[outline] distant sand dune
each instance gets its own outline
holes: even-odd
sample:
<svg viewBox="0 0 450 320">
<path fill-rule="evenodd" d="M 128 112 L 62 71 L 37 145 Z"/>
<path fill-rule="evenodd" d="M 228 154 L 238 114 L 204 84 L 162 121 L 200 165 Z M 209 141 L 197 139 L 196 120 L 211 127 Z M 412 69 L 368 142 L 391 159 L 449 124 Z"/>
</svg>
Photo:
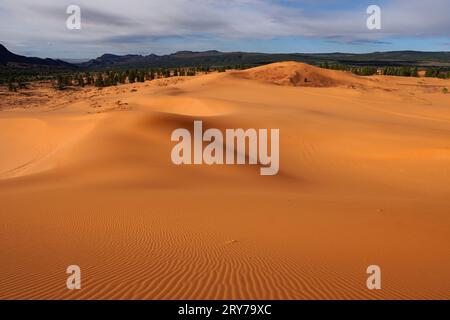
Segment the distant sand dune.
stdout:
<svg viewBox="0 0 450 320">
<path fill-rule="evenodd" d="M 324 69 L 306 64 L 295 62 L 281 62 L 237 72 L 233 73 L 234 76 L 252 80 L 256 80 L 279 85 L 313 87 L 353 86 L 358 85 L 368 84 L 372 81 L 359 77 L 347 72 Z"/>
</svg>

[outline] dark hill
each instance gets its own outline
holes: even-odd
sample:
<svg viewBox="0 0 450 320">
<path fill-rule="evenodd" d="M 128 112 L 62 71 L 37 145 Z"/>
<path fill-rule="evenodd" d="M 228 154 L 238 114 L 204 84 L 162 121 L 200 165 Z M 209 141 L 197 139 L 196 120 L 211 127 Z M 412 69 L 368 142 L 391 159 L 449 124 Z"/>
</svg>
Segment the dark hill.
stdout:
<svg viewBox="0 0 450 320">
<path fill-rule="evenodd" d="M 66 62 L 59 60 L 48 59 L 44 59 L 33 57 L 27 57 L 15 54 L 11 52 L 4 46 L 0 44 L 0 65 L 11 68 L 37 68 L 41 67 L 50 68 L 73 69 L 77 68 L 76 66 Z"/>
<path fill-rule="evenodd" d="M 185 51 L 181 51 L 168 55 L 128 55 L 122 56 L 107 54 L 93 60 L 80 64 L 81 67 L 89 69 L 126 68 L 171 67 L 225 66 L 234 66 L 238 65 L 253 66 L 257 66 L 276 62 L 289 61 L 302 62 L 312 64 L 326 63 L 333 64 L 341 64 L 357 66 L 442 66 L 450 67 L 450 52 L 425 52 L 409 51 L 387 52 L 379 52 L 364 54 L 331 53 L 323 54 L 303 54 L 299 53 L 287 54 L 275 54 L 240 52 L 230 52 L 208 51 L 203 52 Z"/>
</svg>

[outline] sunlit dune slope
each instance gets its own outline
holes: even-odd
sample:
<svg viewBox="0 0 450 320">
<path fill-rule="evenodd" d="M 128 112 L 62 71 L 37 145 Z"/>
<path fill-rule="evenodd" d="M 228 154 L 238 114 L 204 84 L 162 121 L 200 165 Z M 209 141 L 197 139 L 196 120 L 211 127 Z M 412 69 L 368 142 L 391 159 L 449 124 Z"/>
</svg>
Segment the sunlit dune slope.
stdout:
<svg viewBox="0 0 450 320">
<path fill-rule="evenodd" d="M 450 96 L 443 93 L 441 88 L 450 87 L 449 80 L 390 77 L 364 77 L 287 62 L 247 70 L 170 79 L 99 89 L 88 88 L 61 93 L 44 86 L 33 89 L 28 98 L 13 94 L 0 101 L 0 298 L 81 299 L 314 299 L 426 298 L 449 299 L 450 285 L 448 244 L 450 240 Z M 178 128 L 193 129 L 193 120 L 202 120 L 205 128 L 276 128 L 280 129 L 280 173 L 275 176 L 260 176 L 258 166 L 240 165 L 232 166 L 220 165 L 176 166 L 171 161 L 171 132 Z M 366 268 L 374 263 L 382 268 L 382 291 L 369 291 L 366 286 Z M 73 264 L 80 265 L 82 272 L 82 290 L 66 290 L 66 267 Z M 38 104 L 26 103 L 38 92 L 41 96 Z"/>
</svg>

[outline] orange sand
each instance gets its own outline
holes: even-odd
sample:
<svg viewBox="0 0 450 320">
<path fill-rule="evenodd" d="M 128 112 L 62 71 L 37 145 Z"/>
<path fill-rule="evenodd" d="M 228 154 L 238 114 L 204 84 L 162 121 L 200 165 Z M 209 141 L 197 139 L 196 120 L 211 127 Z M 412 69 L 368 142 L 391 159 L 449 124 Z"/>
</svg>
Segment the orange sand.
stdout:
<svg viewBox="0 0 450 320">
<path fill-rule="evenodd" d="M 91 88 L 60 93 L 41 84 L 30 91 L 31 95 L 0 93 L 0 299 L 291 299 L 450 298 L 450 95 L 441 93 L 443 87 L 450 87 L 449 80 L 374 76 L 368 78 L 291 63 L 281 63 L 245 71 L 161 80 L 98 90 Z M 191 128 L 194 120 L 203 120 L 204 126 L 216 128 L 280 128 L 280 173 L 276 176 L 259 176 L 259 166 L 174 166 L 170 160 L 172 130 L 182 127 Z M 366 288 L 366 268 L 372 264 L 380 265 L 382 272 L 382 291 L 371 291 Z M 66 290 L 66 267 L 73 264 L 80 265 L 82 272 L 82 290 Z M 311 80 L 305 88 L 304 76 Z"/>
</svg>

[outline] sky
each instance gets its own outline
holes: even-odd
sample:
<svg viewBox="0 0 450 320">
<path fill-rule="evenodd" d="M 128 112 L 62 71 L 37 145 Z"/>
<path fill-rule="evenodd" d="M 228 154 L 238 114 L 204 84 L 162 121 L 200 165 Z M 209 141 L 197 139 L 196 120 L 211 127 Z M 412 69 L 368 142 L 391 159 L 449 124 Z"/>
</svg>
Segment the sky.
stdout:
<svg viewBox="0 0 450 320">
<path fill-rule="evenodd" d="M 282 0 L 43 0 L 0 0 L 0 43 L 15 53 L 30 56 L 70 59 L 84 59 L 97 57 L 105 53 L 122 54 L 167 54 L 183 50 L 202 51 L 207 50 L 288 53 L 348 52 L 357 53 L 403 50 L 450 51 L 450 0 L 444 0 Z M 381 10 L 381 30 L 368 30 L 366 22 L 369 16 L 366 11 L 369 5 L 378 5 Z M 81 10 L 81 30 L 69 30 L 65 22 L 69 16 L 66 11 L 70 5 L 77 5 Z"/>
</svg>

